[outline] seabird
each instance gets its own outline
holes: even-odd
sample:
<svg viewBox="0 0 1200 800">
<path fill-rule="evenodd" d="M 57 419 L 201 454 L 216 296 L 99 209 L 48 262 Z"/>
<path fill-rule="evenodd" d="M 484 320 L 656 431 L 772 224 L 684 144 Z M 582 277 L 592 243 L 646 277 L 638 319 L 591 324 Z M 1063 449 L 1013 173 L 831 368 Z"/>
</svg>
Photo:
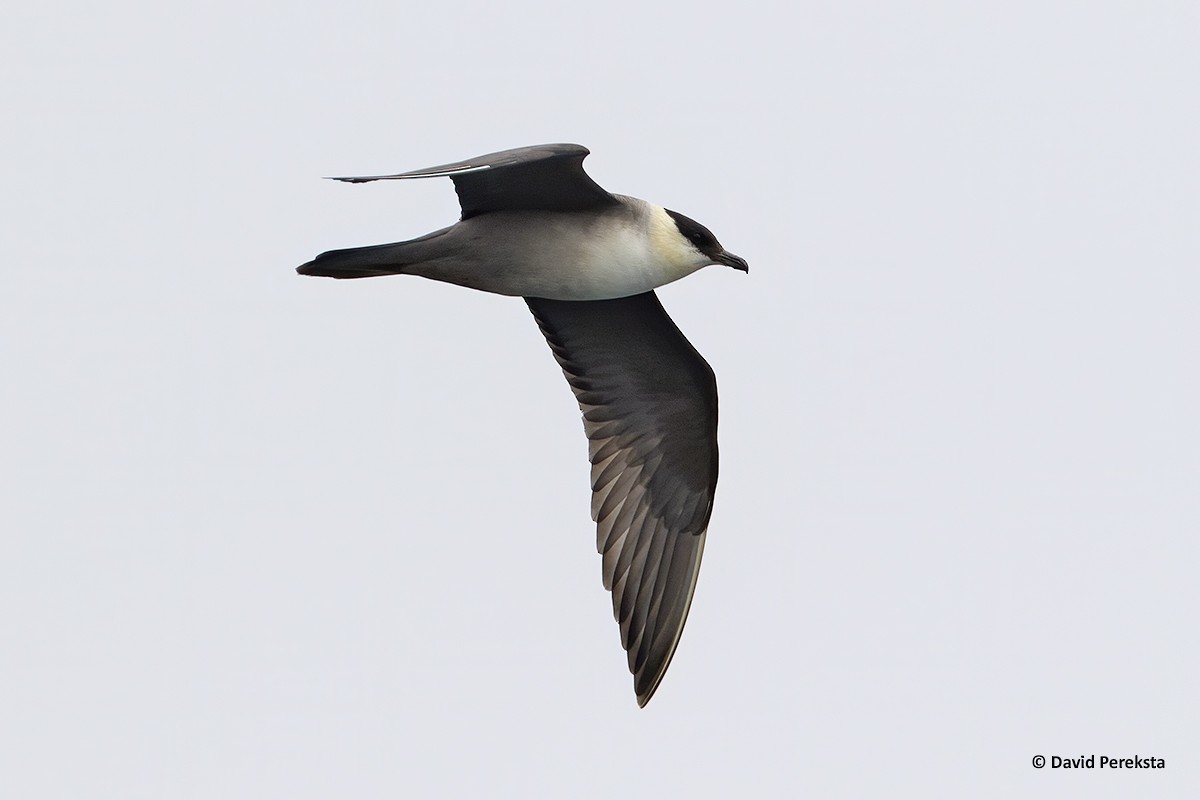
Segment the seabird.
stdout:
<svg viewBox="0 0 1200 800">
<path fill-rule="evenodd" d="M 582 163 L 589 151 L 578 144 L 549 144 L 507 150 L 451 164 L 392 175 L 334 178 L 350 182 L 449 176 L 454 183 L 463 213 L 458 223 L 410 241 L 325 252 L 296 270 L 300 274 L 344 279 L 408 273 L 488 292 L 524 297 L 577 399 L 590 447 L 592 504 L 605 588 L 610 591 L 639 706 L 645 706 L 660 684 L 679 642 L 696 585 L 718 474 L 716 379 L 711 368 L 668 317 L 653 290 L 713 263 L 748 271 L 747 261 L 725 250 L 707 228 L 684 215 L 638 199 L 606 192 L 585 173 Z"/>
</svg>

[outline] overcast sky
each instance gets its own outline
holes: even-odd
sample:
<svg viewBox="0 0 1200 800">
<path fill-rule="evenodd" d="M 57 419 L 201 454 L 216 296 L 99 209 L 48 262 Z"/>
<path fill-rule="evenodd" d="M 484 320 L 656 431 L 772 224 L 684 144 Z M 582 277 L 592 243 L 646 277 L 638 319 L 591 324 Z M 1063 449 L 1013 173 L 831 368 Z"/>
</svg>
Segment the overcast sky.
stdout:
<svg viewBox="0 0 1200 800">
<path fill-rule="evenodd" d="M 13 6 L 0 32 L 4 178 L 0 183 L 0 795 L 6 798 L 747 797 L 1192 797 L 1200 783 L 1196 625 L 1200 474 L 1200 13 L 1194 3 L 745 3 L 347 2 L 330 11 L 280 3 L 66 3 Z M 604 187 L 670 207 L 706 223 L 752 270 L 707 269 L 659 292 L 668 312 L 717 372 L 721 395 L 721 475 L 698 592 L 679 651 L 654 701 L 638 710 L 594 549 L 585 440 L 572 394 L 522 302 L 407 277 L 341 282 L 298 277 L 292 270 L 322 250 L 408 239 L 453 222 L 459 211 L 449 180 L 345 186 L 319 177 L 410 170 L 514 146 L 557 140 L 589 146 L 588 172 Z M 1166 770 L 1034 769 L 1036 754 L 1165 757 Z"/>
</svg>

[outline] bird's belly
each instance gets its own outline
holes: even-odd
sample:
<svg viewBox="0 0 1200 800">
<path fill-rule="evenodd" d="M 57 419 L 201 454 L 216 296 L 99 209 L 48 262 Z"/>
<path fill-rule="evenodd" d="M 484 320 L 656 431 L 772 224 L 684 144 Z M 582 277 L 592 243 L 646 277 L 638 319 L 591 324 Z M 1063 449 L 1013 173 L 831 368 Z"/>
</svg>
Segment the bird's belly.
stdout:
<svg viewBox="0 0 1200 800">
<path fill-rule="evenodd" d="M 539 268 L 514 274 L 509 293 L 522 296 L 575 301 L 613 299 L 647 292 L 683 276 L 668 274 L 661 264 L 631 251 L 615 258 L 610 251 L 600 258 L 585 252 L 573 261 L 565 261 L 555 265 L 545 264 Z"/>
</svg>

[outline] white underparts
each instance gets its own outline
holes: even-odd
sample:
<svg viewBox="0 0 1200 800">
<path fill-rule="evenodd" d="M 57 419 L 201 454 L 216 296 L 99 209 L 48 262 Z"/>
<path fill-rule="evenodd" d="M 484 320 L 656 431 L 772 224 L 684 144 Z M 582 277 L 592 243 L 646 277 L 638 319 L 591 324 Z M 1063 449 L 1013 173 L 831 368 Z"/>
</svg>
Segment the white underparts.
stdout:
<svg viewBox="0 0 1200 800">
<path fill-rule="evenodd" d="M 633 198 L 618 197 L 626 208 L 615 211 L 589 212 L 546 212 L 524 211 L 489 213 L 470 218 L 448 230 L 445 235 L 428 242 L 420 262 L 407 265 L 404 272 L 499 294 L 566 300 L 596 300 L 622 297 L 649 291 L 683 277 L 712 262 L 678 232 L 674 220 L 661 208 Z"/>
</svg>

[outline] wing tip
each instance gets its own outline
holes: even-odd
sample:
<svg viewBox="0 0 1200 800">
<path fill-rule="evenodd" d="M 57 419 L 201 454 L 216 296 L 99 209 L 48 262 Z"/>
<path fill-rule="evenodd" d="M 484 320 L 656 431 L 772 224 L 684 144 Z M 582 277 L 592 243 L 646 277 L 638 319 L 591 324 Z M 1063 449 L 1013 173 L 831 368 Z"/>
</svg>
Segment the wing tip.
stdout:
<svg viewBox="0 0 1200 800">
<path fill-rule="evenodd" d="M 665 657 L 657 669 L 649 686 L 644 691 L 638 691 L 637 687 L 641 676 L 636 672 L 634 673 L 635 689 L 640 707 L 644 708 L 657 691 L 667 672 L 679 647 L 695 593 L 705 545 L 707 530 L 699 534 L 698 548 L 695 552 L 691 575 L 688 584 L 688 589 L 680 619 Z"/>
<path fill-rule="evenodd" d="M 644 708 L 650 701 L 656 693 L 664 678 L 675 651 L 672 651 L 666 662 L 658 672 L 655 678 L 649 687 L 639 692 L 636 687 L 637 681 L 637 677 L 635 674 L 635 691 L 639 708 Z"/>
</svg>

